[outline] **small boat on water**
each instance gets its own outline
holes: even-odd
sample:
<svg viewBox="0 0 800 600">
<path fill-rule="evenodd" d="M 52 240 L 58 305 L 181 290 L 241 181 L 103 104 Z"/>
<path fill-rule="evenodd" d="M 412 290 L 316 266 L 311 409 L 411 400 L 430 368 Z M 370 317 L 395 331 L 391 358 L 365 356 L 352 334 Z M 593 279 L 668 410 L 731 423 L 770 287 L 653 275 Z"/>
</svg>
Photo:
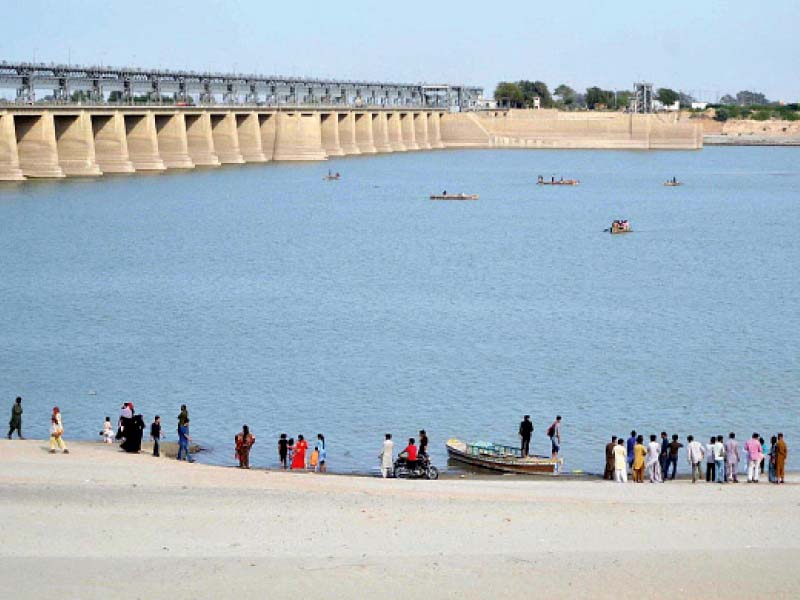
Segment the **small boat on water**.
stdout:
<svg viewBox="0 0 800 600">
<path fill-rule="evenodd" d="M 557 181 L 553 176 L 550 181 L 545 180 L 543 176 L 540 175 L 537 180 L 537 185 L 568 185 L 570 186 L 579 185 L 580 181 L 576 179 L 564 179 L 563 177 Z"/>
<path fill-rule="evenodd" d="M 338 180 L 342 177 L 341 176 L 339 172 L 333 173 L 330 170 L 327 175 L 322 179 L 328 181 L 333 181 Z"/>
<path fill-rule="evenodd" d="M 632 232 L 629 221 L 627 220 L 614 220 L 612 223 L 610 228 L 604 231 L 609 232 L 612 234 L 621 234 L 628 233 Z"/>
<path fill-rule="evenodd" d="M 484 442 L 478 442 L 469 444 L 457 439 L 449 439 L 446 445 L 449 457 L 456 461 L 471 465 L 505 473 L 558 475 L 563 469 L 563 458 L 554 459 L 542 456 L 531 456 L 523 457 L 521 449 L 516 447 Z"/>
<path fill-rule="evenodd" d="M 444 193 L 439 195 L 430 195 L 430 200 L 478 200 L 480 195 L 476 194 L 448 194 Z"/>
<path fill-rule="evenodd" d="M 664 182 L 664 186 L 670 187 L 674 187 L 681 186 L 683 182 L 677 181 L 674 177 L 672 180 Z"/>
</svg>

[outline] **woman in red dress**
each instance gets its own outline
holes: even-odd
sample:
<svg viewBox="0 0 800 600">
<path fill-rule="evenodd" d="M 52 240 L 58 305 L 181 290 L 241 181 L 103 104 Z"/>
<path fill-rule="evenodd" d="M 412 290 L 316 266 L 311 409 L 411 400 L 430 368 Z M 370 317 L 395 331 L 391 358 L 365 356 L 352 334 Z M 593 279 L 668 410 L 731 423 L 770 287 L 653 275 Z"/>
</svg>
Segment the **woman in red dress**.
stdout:
<svg viewBox="0 0 800 600">
<path fill-rule="evenodd" d="M 305 469 L 305 457 L 308 446 L 302 435 L 298 435 L 298 440 L 293 449 L 293 456 L 291 465 L 291 469 Z"/>
</svg>

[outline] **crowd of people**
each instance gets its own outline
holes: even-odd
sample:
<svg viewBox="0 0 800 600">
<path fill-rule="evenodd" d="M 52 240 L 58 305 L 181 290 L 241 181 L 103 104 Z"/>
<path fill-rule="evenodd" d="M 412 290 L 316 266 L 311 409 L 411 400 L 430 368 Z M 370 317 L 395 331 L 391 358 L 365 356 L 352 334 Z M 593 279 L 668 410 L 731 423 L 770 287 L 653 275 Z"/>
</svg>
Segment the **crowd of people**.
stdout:
<svg viewBox="0 0 800 600">
<path fill-rule="evenodd" d="M 765 470 L 770 483 L 784 484 L 788 447 L 782 432 L 772 436 L 769 443 L 756 432 L 743 444 L 739 443 L 734 432 L 729 433 L 727 442 L 722 435 L 711 436 L 705 445 L 690 435 L 686 436 L 684 445 L 677 434 L 650 434 L 648 442 L 634 430 L 627 439 L 613 435 L 605 450 L 604 479 L 627 483 L 629 473 L 633 482 L 642 483 L 647 479 L 652 483 L 674 480 L 678 471 L 679 453 L 684 448 L 693 483 L 702 480 L 712 483 L 739 483 L 740 464 L 746 464 L 746 477 L 748 482 L 758 483 Z M 279 462 L 282 469 L 327 472 L 327 444 L 323 433 L 318 433 L 312 452 L 302 433 L 295 439 L 281 433 L 277 445 Z M 122 405 L 115 430 L 110 417 L 106 417 L 100 435 L 104 443 L 111 444 L 118 441 L 122 450 L 132 453 L 140 453 L 145 429 L 144 417 L 135 412 L 133 403 L 127 402 Z M 250 469 L 250 451 L 257 440 L 247 425 L 243 425 L 242 430 L 234 436 L 234 452 L 240 468 Z M 186 405 L 182 405 L 177 420 L 178 448 L 177 459 L 194 462 L 190 452 L 189 415 Z M 55 454 L 57 449 L 69 454 L 64 438 L 64 423 L 58 406 L 52 408 L 50 420 L 50 452 Z M 419 430 L 419 446 L 414 438 L 409 438 L 408 444 L 399 454 L 413 465 L 422 457 L 427 457 L 428 437 L 425 430 Z M 382 477 L 391 475 L 395 459 L 392 434 L 387 433 L 378 456 Z M 17 397 L 13 403 L 7 438 L 11 439 L 14 432 L 22 440 L 22 397 Z M 534 425 L 529 415 L 525 415 L 519 427 L 522 457 L 529 456 Z M 546 430 L 551 446 L 551 459 L 557 459 L 561 443 L 561 418 L 559 414 Z M 150 426 L 150 438 L 153 443 L 153 456 L 160 457 L 160 441 L 163 437 L 160 418 L 157 414 Z"/>
<path fill-rule="evenodd" d="M 686 457 L 693 483 L 704 479 L 712 483 L 739 483 L 740 463 L 745 463 L 747 482 L 758 483 L 766 469 L 770 483 L 782 484 L 785 480 L 785 466 L 788 449 L 783 433 L 772 436 L 769 445 L 758 433 L 754 433 L 745 443 L 741 445 L 732 431 L 725 442 L 722 435 L 712 436 L 705 445 L 689 434 L 686 438 Z M 676 433 L 670 438 L 666 432 L 661 431 L 660 442 L 655 434 L 651 434 L 646 445 L 644 436 L 633 430 L 627 440 L 614 435 L 605 448 L 605 462 L 604 479 L 627 483 L 629 471 L 633 482 L 642 483 L 646 478 L 652 483 L 662 483 L 669 479 L 674 481 L 678 468 L 679 451 L 684 447 Z"/>
</svg>

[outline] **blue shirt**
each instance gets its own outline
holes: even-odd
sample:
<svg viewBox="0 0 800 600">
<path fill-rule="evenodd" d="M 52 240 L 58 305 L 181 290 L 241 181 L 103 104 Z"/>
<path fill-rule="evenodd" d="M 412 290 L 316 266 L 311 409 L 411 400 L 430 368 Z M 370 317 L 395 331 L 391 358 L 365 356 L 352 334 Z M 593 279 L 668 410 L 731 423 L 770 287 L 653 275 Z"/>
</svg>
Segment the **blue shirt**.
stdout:
<svg viewBox="0 0 800 600">
<path fill-rule="evenodd" d="M 633 453 L 634 447 L 636 443 L 636 437 L 630 437 L 627 441 L 627 446 L 628 462 L 632 464 L 634 458 Z"/>
</svg>

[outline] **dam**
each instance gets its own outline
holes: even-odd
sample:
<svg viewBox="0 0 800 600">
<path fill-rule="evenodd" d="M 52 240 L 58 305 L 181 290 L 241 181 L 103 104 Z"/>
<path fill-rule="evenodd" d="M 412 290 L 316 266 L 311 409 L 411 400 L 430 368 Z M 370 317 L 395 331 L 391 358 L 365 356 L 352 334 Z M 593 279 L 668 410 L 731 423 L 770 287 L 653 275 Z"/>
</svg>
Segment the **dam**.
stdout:
<svg viewBox="0 0 800 600">
<path fill-rule="evenodd" d="M 0 87 L 16 89 L 16 102 L 0 103 L 0 182 L 40 178 L 95 177 L 105 174 L 125 174 L 274 161 L 322 161 L 330 157 L 367 154 L 463 148 L 699 149 L 703 142 L 701 125 L 675 115 L 585 111 L 567 112 L 552 110 L 480 110 L 481 87 L 443 84 L 413 84 L 264 77 L 252 75 L 20 64 L 0 63 Z M 37 101 L 37 89 L 49 89 L 53 94 Z"/>
<path fill-rule="evenodd" d="M 528 111 L 450 112 L 440 109 L 391 109 L 216 106 L 188 107 L 36 106 L 0 106 L 0 181 L 20 181 L 30 178 L 57 178 L 215 167 L 226 164 L 259 163 L 270 161 L 325 161 L 328 157 L 455 148 L 565 148 L 649 150 L 654 149 L 697 149 L 703 147 L 702 127 L 694 122 L 655 114 L 593 113 L 564 113 L 553 111 Z"/>
</svg>

